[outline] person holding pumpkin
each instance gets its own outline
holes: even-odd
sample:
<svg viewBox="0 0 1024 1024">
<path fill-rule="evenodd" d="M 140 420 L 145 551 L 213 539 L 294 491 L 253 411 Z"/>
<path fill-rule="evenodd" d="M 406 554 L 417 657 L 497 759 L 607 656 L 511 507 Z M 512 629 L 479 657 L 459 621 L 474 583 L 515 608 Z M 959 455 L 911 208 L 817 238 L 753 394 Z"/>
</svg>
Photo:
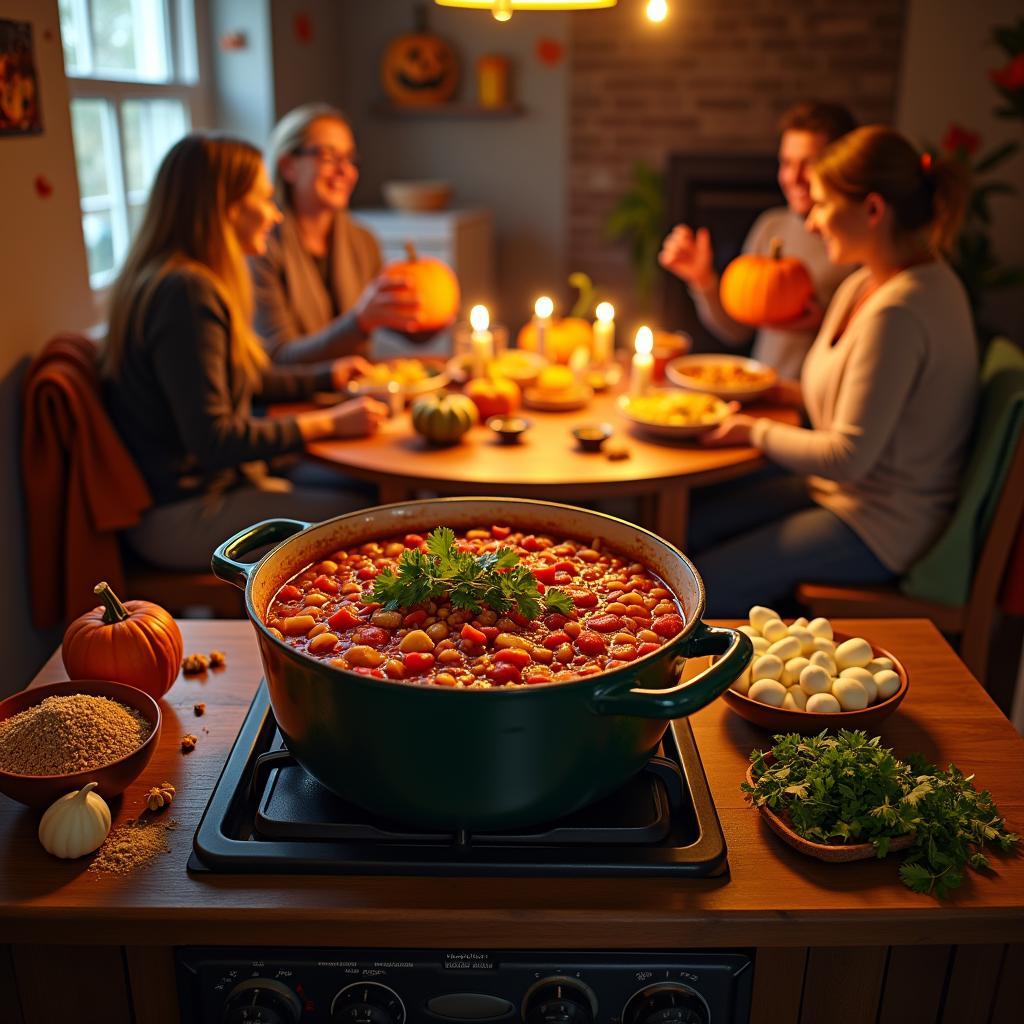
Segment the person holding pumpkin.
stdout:
<svg viewBox="0 0 1024 1024">
<path fill-rule="evenodd" d="M 736 348 L 746 345 L 754 338 L 752 357 L 776 369 L 782 378 L 796 379 L 821 320 L 822 313 L 841 281 L 851 272 L 853 266 L 831 263 L 821 240 L 804 232 L 804 220 L 811 206 L 808 178 L 809 168 L 830 143 L 855 127 L 856 121 L 842 105 L 807 100 L 791 107 L 781 118 L 778 160 L 778 182 L 788 205 L 764 211 L 755 221 L 743 243 L 743 254 L 770 257 L 777 246 L 783 256 L 798 259 L 806 268 L 814 287 L 814 294 L 802 313 L 784 323 L 760 326 L 755 335 L 753 327 L 735 319 L 723 308 L 719 278 L 714 269 L 712 243 L 709 229 L 677 225 L 665 240 L 658 257 L 660 265 L 687 284 L 701 323 L 726 346 Z"/>
<path fill-rule="evenodd" d="M 255 329 L 275 363 L 288 364 L 311 362 L 366 351 L 369 332 L 381 324 L 413 333 L 419 329 L 419 303 L 414 289 L 400 275 L 383 275 L 380 248 L 372 233 L 348 216 L 349 199 L 360 175 L 353 133 L 343 113 L 325 104 L 308 104 L 290 111 L 274 128 L 265 153 L 283 218 L 272 230 L 265 250 L 250 259 L 255 301 Z"/>
<path fill-rule="evenodd" d="M 357 356 L 314 367 L 275 370 L 251 326 L 251 284 L 244 257 L 265 251 L 267 233 L 281 219 L 259 150 L 242 140 L 192 133 L 172 147 L 158 169 L 143 222 L 112 291 L 108 330 L 101 352 L 104 400 L 114 423 L 145 479 L 156 503 L 125 536 L 130 547 L 152 564 L 176 568 L 206 568 L 215 545 L 251 522 L 280 515 L 319 520 L 367 505 L 367 495 L 335 475 L 327 482 L 301 463 L 292 469 L 292 480 L 269 475 L 268 460 L 301 452 L 306 442 L 329 437 L 354 437 L 372 433 L 388 413 L 384 404 L 365 398 L 291 416 L 253 417 L 251 401 L 294 401 L 310 398 L 316 390 L 338 389 L 367 364 Z"/>
<path fill-rule="evenodd" d="M 907 139 L 885 126 L 859 128 L 831 144 L 810 172 L 812 204 L 806 226 L 823 240 L 832 263 L 862 265 L 840 285 L 803 367 L 800 383 L 789 382 L 779 395 L 803 406 L 811 426 L 805 428 L 735 413 L 702 439 L 709 445 L 754 445 L 779 469 L 766 471 L 740 494 L 712 490 L 695 496 L 691 545 L 712 605 L 709 615 L 744 615 L 751 605 L 784 599 L 799 581 L 862 584 L 882 583 L 906 571 L 933 543 L 952 511 L 971 427 L 978 380 L 977 351 L 968 299 L 960 280 L 940 255 L 953 245 L 969 190 L 961 165 L 919 153 Z"/>
</svg>

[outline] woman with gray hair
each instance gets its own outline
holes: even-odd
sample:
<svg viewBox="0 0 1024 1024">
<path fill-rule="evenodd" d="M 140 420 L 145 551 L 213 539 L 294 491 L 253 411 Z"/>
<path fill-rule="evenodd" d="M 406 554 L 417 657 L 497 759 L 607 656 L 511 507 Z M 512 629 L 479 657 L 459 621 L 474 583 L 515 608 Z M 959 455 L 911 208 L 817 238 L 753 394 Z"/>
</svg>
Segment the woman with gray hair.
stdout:
<svg viewBox="0 0 1024 1024">
<path fill-rule="evenodd" d="M 255 329 L 275 363 L 306 363 L 365 351 L 369 332 L 381 323 L 402 330 L 416 331 L 418 304 L 415 294 L 400 281 L 380 276 L 381 256 L 376 238 L 348 215 L 349 198 L 359 178 L 358 157 L 351 128 L 341 111 L 325 104 L 308 104 L 292 110 L 274 127 L 265 155 L 284 220 L 269 237 L 266 253 L 249 261 L 254 285 Z"/>
</svg>

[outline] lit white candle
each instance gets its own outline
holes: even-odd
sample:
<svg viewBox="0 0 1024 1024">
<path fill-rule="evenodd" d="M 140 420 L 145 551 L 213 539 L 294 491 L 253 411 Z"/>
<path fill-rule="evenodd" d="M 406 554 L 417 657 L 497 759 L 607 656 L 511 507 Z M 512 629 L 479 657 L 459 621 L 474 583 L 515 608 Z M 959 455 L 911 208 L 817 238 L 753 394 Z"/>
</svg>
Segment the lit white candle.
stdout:
<svg viewBox="0 0 1024 1024">
<path fill-rule="evenodd" d="M 596 309 L 596 319 L 593 324 L 593 362 L 598 368 L 603 368 L 609 360 L 614 350 L 614 308 L 609 302 L 601 302 Z"/>
<path fill-rule="evenodd" d="M 638 329 L 635 338 L 635 353 L 632 359 L 630 385 L 630 393 L 638 396 L 648 389 L 651 383 L 653 371 L 653 334 L 650 328 L 645 325 Z"/>
<path fill-rule="evenodd" d="M 492 333 L 489 329 L 489 314 L 487 308 L 482 305 L 475 305 L 470 312 L 470 323 L 472 328 L 471 339 L 471 355 L 472 377 L 484 377 L 488 365 L 494 357 Z"/>
<path fill-rule="evenodd" d="M 568 364 L 573 373 L 576 382 L 579 386 L 585 383 L 585 374 L 590 362 L 590 355 L 586 347 L 581 345 L 576 347 L 570 355 Z"/>
<path fill-rule="evenodd" d="M 535 307 L 534 326 L 536 334 L 537 352 L 551 362 L 555 361 L 548 351 L 548 338 L 554 306 L 552 299 L 546 296 L 542 296 L 536 300 Z"/>
</svg>

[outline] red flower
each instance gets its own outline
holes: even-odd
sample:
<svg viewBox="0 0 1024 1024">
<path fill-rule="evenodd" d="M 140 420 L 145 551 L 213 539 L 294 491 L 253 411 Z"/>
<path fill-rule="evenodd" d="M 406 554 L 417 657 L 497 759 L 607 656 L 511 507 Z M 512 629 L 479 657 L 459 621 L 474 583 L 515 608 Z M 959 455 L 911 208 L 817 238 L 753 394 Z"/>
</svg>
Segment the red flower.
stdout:
<svg viewBox="0 0 1024 1024">
<path fill-rule="evenodd" d="M 979 150 L 981 143 L 980 135 L 971 131 L 956 123 L 951 123 L 942 139 L 942 147 L 944 151 L 952 155 L 972 156 Z"/>
<path fill-rule="evenodd" d="M 1005 90 L 1012 91 L 1024 89 L 1024 52 L 1011 59 L 1004 68 L 990 70 L 989 74 L 992 81 Z"/>
</svg>

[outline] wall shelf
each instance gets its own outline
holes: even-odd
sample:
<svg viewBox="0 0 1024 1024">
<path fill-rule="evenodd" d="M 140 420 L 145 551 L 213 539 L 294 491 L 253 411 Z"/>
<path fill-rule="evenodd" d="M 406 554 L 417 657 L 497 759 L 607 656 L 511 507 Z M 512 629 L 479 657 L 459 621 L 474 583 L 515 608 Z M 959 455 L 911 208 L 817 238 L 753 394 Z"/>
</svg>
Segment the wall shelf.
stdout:
<svg viewBox="0 0 1024 1024">
<path fill-rule="evenodd" d="M 381 102 L 371 105 L 371 113 L 382 118 L 403 119 L 498 119 L 522 116 L 526 111 L 519 103 L 511 103 L 496 107 L 483 107 L 478 104 L 453 102 L 429 106 L 400 106 L 385 102 Z"/>
</svg>

